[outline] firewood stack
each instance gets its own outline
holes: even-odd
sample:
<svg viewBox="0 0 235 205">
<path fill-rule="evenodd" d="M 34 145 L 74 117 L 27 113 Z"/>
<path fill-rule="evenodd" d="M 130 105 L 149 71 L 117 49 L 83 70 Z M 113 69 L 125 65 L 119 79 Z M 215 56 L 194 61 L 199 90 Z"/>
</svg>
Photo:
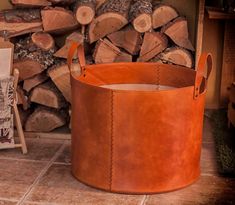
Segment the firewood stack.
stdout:
<svg viewBox="0 0 235 205">
<path fill-rule="evenodd" d="M 66 64 L 66 60 L 71 42 L 84 42 L 87 64 L 92 64 L 120 62 L 155 62 L 173 64 L 184 66 L 190 68 L 194 67 L 194 58 L 192 54 L 194 49 L 189 39 L 187 20 L 178 13 L 172 6 L 163 4 L 152 0 L 37 0 L 33 1 L 29 0 L 10 0 L 14 7 L 12 10 L 0 11 L 0 37 L 9 38 L 15 43 L 14 68 L 20 69 L 20 82 L 18 86 L 18 100 L 24 124 L 24 130 L 29 131 L 48 132 L 69 122 L 69 113 L 71 100 L 70 81 L 70 77 L 68 68 Z M 74 69 L 79 72 L 79 66 L 76 56 L 74 56 Z"/>
</svg>

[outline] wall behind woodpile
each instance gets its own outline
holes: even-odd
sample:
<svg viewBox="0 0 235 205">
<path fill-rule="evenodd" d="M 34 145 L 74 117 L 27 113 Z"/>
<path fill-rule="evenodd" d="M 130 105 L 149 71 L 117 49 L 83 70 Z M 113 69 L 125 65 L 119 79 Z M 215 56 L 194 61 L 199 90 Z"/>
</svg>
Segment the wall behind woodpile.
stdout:
<svg viewBox="0 0 235 205">
<path fill-rule="evenodd" d="M 220 92 L 221 74 L 223 53 L 223 49 L 224 27 L 224 22 L 222 21 L 208 19 L 208 15 L 206 14 L 205 13 L 204 24 L 203 45 L 203 51 L 212 53 L 213 57 L 213 68 L 208 84 L 208 89 L 206 99 L 207 104 L 207 108 L 213 109 L 221 107 L 220 106 Z"/>
</svg>

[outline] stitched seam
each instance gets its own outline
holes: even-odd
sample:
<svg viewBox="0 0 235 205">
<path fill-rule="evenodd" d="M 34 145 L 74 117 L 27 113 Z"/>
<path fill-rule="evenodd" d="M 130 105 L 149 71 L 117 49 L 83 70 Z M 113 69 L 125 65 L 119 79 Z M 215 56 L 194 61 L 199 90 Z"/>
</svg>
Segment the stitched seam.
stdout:
<svg viewBox="0 0 235 205">
<path fill-rule="evenodd" d="M 113 120 L 114 104 L 114 93 L 112 90 L 111 95 L 111 123 L 110 127 L 111 125 L 110 130 L 110 175 L 109 180 L 110 178 L 109 185 L 110 191 L 112 190 L 112 186 L 113 172 L 113 124 L 114 124 Z"/>
<path fill-rule="evenodd" d="M 156 81 L 157 86 L 157 90 L 159 90 L 160 80 L 160 69 L 158 65 L 157 67 L 156 76 L 157 80 L 156 78 L 157 83 Z"/>
</svg>

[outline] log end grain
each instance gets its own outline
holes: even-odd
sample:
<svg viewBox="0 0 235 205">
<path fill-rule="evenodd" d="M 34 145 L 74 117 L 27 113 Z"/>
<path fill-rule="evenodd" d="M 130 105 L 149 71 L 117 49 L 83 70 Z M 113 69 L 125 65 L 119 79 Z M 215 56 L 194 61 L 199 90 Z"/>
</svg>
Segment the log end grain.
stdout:
<svg viewBox="0 0 235 205">
<path fill-rule="evenodd" d="M 144 14 L 141 14 L 137 17 L 134 19 L 132 23 L 136 31 L 141 32 L 139 33 L 143 33 L 149 31 L 152 27 L 152 20 L 151 15 L 143 13 Z"/>
</svg>

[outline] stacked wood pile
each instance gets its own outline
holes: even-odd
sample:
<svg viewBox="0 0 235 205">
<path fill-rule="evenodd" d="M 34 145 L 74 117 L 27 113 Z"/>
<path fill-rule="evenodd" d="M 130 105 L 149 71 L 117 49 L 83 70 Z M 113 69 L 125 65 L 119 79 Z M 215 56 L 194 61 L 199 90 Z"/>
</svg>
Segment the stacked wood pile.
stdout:
<svg viewBox="0 0 235 205">
<path fill-rule="evenodd" d="M 100 63 L 125 62 L 154 62 L 176 64 L 191 68 L 195 65 L 193 55 L 194 49 L 189 39 L 187 20 L 178 13 L 172 6 L 163 4 L 156 1 L 148 0 L 34 0 L 10 0 L 15 9 L 0 12 L 0 37 L 9 38 L 15 43 L 14 68 L 19 68 L 20 74 L 20 82 L 18 88 L 18 101 L 21 110 L 25 131 L 36 131 L 47 132 L 64 125 L 69 121 L 69 112 L 71 100 L 69 69 L 66 64 L 66 60 L 71 42 L 84 42 L 87 64 Z M 78 71 L 80 66 L 76 63 L 76 56 L 74 56 L 75 63 L 73 68 Z"/>
</svg>

